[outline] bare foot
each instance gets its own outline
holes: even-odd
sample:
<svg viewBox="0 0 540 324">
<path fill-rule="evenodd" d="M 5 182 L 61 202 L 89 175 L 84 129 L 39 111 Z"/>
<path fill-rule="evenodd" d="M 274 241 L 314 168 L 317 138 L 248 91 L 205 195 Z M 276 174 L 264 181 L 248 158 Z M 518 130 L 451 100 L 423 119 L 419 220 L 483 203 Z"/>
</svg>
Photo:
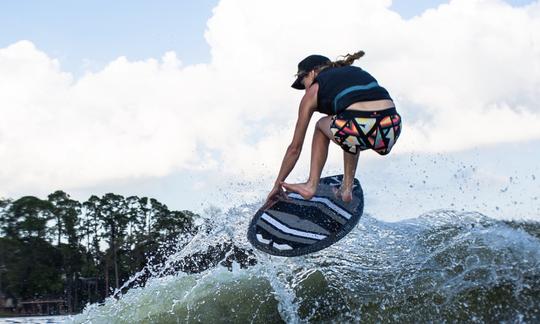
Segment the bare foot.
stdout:
<svg viewBox="0 0 540 324">
<path fill-rule="evenodd" d="M 347 189 L 343 189 L 341 186 L 339 189 L 335 187 L 332 188 L 332 189 L 336 198 L 339 199 L 340 199 L 344 202 L 348 203 L 348 202 L 352 201 L 352 190 Z"/>
<path fill-rule="evenodd" d="M 316 191 L 316 185 L 315 187 L 311 186 L 307 183 L 292 184 L 288 184 L 283 182 L 282 185 L 287 191 L 293 192 L 297 193 L 301 195 L 303 199 L 308 200 L 310 200 L 314 195 Z"/>
</svg>

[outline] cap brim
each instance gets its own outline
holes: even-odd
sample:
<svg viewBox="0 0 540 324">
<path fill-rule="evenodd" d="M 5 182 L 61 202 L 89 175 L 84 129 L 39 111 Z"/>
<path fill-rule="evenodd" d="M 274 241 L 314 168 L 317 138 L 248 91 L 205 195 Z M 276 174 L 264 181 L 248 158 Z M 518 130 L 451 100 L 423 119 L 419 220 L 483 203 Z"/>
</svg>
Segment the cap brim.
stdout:
<svg viewBox="0 0 540 324">
<path fill-rule="evenodd" d="M 300 90 L 304 90 L 305 88 L 305 87 L 301 82 L 303 78 L 299 76 L 291 86 L 292 88 Z"/>
</svg>

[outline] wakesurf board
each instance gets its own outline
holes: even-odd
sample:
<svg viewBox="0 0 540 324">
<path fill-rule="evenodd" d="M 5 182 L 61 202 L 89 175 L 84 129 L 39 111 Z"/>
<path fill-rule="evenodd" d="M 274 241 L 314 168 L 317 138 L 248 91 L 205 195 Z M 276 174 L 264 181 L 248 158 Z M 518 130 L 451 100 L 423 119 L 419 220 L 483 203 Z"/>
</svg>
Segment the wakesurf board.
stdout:
<svg viewBox="0 0 540 324">
<path fill-rule="evenodd" d="M 310 200 L 303 199 L 298 193 L 286 192 L 287 198 L 277 197 L 270 203 L 265 204 L 254 216 L 249 226 L 247 235 L 250 242 L 255 248 L 272 255 L 288 257 L 299 256 L 319 251 L 339 241 L 355 227 L 363 213 L 364 201 L 362 188 L 358 179 L 354 179 L 353 188 L 353 198 L 351 202 L 346 203 L 335 196 L 333 188 L 338 189 L 342 181 L 343 175 L 336 175 L 322 178 L 315 194 Z"/>
</svg>

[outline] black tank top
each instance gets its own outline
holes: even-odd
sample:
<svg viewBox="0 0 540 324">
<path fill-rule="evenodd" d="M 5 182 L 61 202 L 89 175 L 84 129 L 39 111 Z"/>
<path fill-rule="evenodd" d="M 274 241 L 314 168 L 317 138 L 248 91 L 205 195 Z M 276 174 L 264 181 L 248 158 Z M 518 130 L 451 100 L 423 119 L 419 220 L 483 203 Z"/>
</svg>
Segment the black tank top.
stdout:
<svg viewBox="0 0 540 324">
<path fill-rule="evenodd" d="M 346 67 L 327 68 L 319 73 L 315 80 L 319 85 L 317 97 L 318 103 L 317 111 L 329 115 L 334 115 L 343 111 L 350 105 L 357 102 L 387 99 L 392 99 L 386 89 L 378 85 L 376 79 L 367 72 L 358 67 L 352 66 L 344 66 Z"/>
</svg>

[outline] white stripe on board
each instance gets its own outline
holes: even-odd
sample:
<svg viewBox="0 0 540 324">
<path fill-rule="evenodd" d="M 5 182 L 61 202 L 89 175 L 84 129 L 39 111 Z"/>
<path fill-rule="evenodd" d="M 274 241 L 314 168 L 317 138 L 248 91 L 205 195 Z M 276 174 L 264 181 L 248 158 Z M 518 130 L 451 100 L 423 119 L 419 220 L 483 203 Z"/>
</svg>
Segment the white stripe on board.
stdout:
<svg viewBox="0 0 540 324">
<path fill-rule="evenodd" d="M 320 240 L 321 240 L 327 237 L 326 236 L 307 232 L 305 232 L 290 228 L 284 225 L 276 220 L 266 213 L 265 213 L 260 217 L 265 220 L 272 225 L 276 227 L 282 231 L 286 233 L 298 236 Z"/>
<path fill-rule="evenodd" d="M 286 244 L 279 244 L 275 242 L 271 245 L 274 245 L 272 246 L 279 250 L 292 250 L 292 247 Z"/>
<path fill-rule="evenodd" d="M 320 202 L 322 203 L 334 211 L 342 216 L 347 219 L 350 219 L 352 215 L 335 204 L 330 200 L 327 198 L 318 197 L 314 197 L 309 200 L 306 201 Z M 296 193 L 291 193 L 287 195 L 292 198 L 304 200 L 301 195 L 300 195 Z"/>
<path fill-rule="evenodd" d="M 269 244 L 270 242 L 270 240 L 264 239 L 262 235 L 260 234 L 256 234 L 257 240 L 262 243 L 265 244 Z"/>
</svg>

